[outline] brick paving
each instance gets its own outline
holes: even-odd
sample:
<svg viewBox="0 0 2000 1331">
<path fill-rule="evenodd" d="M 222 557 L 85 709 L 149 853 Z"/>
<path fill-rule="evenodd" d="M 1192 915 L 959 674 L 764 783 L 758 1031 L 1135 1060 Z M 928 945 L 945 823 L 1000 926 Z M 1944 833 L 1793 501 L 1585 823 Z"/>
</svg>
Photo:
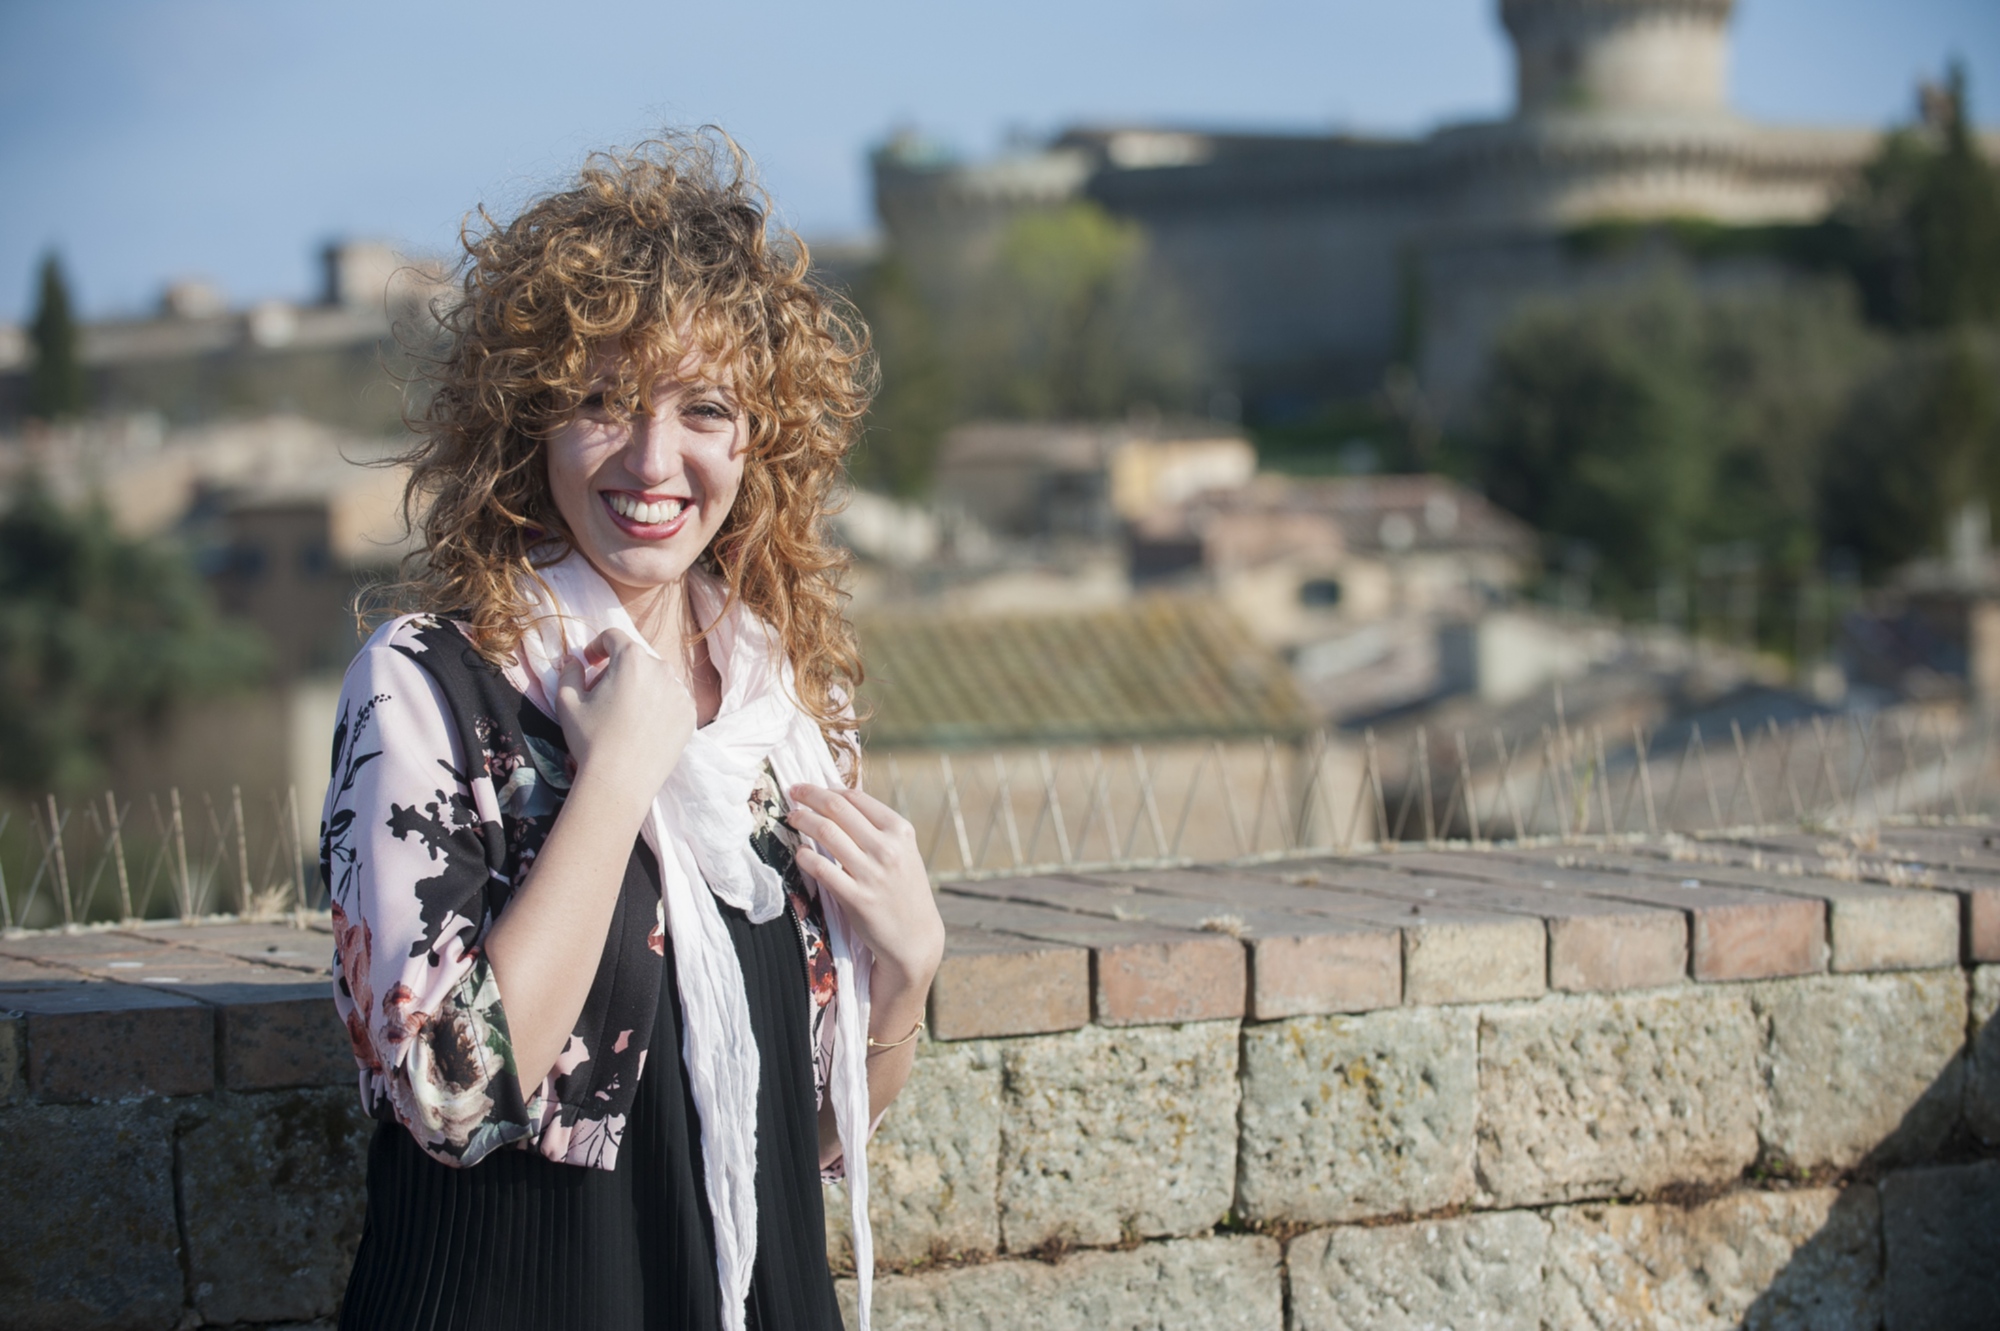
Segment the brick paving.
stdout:
<svg viewBox="0 0 2000 1331">
<path fill-rule="evenodd" d="M 1493 1002 L 1551 992 L 1612 992 L 1694 982 L 1933 967 L 2000 959 L 2000 850 L 1980 828 L 1897 827 L 1864 845 L 1786 832 L 1697 840 L 1402 850 L 1367 856 L 1298 858 L 1246 865 L 1126 870 L 947 883 L 939 891 L 950 939 L 932 999 L 933 1038 L 950 1040 L 1240 1017 L 1262 1020 L 1413 1005 Z M 167 1092 L 152 1067 L 199 1065 L 189 1045 L 215 1041 L 218 1084 L 243 1089 L 317 1083 L 347 1055 L 336 1030 L 309 1053 L 300 1040 L 319 1023 L 332 941 L 321 918 L 295 921 L 163 923 L 0 938 L 0 1003 L 24 1020 L 30 1094 L 61 1099 L 79 1078 L 106 1077 L 97 1094 Z M 84 1061 L 61 1052 L 74 1039 L 101 1051 Z M 110 1056 L 114 1030 L 134 1056 Z"/>
</svg>

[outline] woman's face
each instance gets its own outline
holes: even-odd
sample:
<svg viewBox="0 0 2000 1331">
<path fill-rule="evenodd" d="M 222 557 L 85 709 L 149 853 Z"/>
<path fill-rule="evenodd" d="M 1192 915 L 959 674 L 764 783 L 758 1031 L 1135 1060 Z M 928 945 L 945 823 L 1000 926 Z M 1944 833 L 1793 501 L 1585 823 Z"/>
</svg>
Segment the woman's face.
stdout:
<svg viewBox="0 0 2000 1331">
<path fill-rule="evenodd" d="M 704 378 L 692 356 L 673 373 L 653 384 L 651 412 L 622 419 L 606 410 L 602 389 L 612 381 L 613 361 L 601 358 L 598 379 L 578 414 L 551 437 L 546 451 L 552 497 L 579 550 L 627 603 L 681 579 L 715 537 L 733 505 L 743 473 L 748 440 L 746 421 L 725 374 L 719 383 Z"/>
</svg>

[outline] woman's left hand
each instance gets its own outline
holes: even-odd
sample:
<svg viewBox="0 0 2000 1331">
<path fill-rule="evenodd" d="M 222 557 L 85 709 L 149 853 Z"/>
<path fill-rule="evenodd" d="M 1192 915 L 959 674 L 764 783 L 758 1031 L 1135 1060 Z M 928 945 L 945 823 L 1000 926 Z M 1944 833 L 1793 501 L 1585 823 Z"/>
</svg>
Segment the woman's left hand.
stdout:
<svg viewBox="0 0 2000 1331">
<path fill-rule="evenodd" d="M 818 846 L 801 844 L 796 857 L 799 867 L 835 896 L 853 929 L 874 954 L 877 968 L 889 966 L 897 979 L 921 992 L 935 973 L 942 957 L 944 930 L 911 824 L 888 805 L 862 791 L 802 784 L 791 787 L 788 823 Z"/>
</svg>

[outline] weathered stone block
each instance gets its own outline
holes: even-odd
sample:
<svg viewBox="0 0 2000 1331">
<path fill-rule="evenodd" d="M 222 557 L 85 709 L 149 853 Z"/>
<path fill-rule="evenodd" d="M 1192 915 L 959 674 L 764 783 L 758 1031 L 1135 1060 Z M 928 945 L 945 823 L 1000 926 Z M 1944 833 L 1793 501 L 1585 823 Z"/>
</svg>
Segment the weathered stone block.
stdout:
<svg viewBox="0 0 2000 1331">
<path fill-rule="evenodd" d="M 1013 898 L 1007 883 L 954 884 L 938 893 L 938 906 L 949 930 L 971 927 L 990 933 L 1090 949 L 1092 1015 L 1098 1023 L 1111 1026 L 1178 1023 L 1241 1017 L 1244 1011 L 1247 964 L 1243 945 L 1227 935 L 1167 928 L 1030 904 Z"/>
<path fill-rule="evenodd" d="M 1972 972 L 1970 1017 L 1973 1030 L 1966 1084 L 1965 1117 L 1970 1128 L 1987 1142 L 2000 1142 L 2000 1022 L 1994 1019 L 2000 1011 L 2000 966 L 1981 966 Z"/>
<path fill-rule="evenodd" d="M 1252 874 L 1224 869 L 1133 869 L 1094 874 L 1089 877 L 1124 889 L 1143 888 L 1118 904 L 1121 910 L 1135 905 L 1151 919 L 1175 919 L 1209 929 L 1231 917 L 1241 921 L 1250 960 L 1248 1015 L 1261 1021 L 1304 1015 L 1367 1011 L 1399 1005 L 1403 997 L 1401 922 L 1327 911 L 1333 894 Z"/>
<path fill-rule="evenodd" d="M 1594 890 L 1623 899 L 1686 911 L 1690 924 L 1690 972 L 1699 981 L 1749 980 L 1818 972 L 1827 969 L 1826 906 L 1819 900 L 1732 887 L 1702 878 L 1676 876 L 1693 872 L 1697 866 L 1676 866 L 1661 877 L 1637 874 L 1603 875 Z"/>
<path fill-rule="evenodd" d="M 1684 912 L 1590 893 L 1588 876 L 1524 863 L 1512 857 L 1446 851 L 1400 852 L 1383 860 L 1401 870 L 1414 871 L 1410 887 L 1420 893 L 1470 907 L 1532 916 L 1546 922 L 1548 987 L 1573 993 L 1663 987 L 1684 981 L 1688 968 L 1688 922 Z"/>
<path fill-rule="evenodd" d="M 876 1281 L 872 1322 L 878 1331 L 999 1331 L 1032 1326 L 1038 1331 L 1162 1331 L 1166 1328 L 1200 1328 L 1204 1331 L 1280 1331 L 1283 1319 L 1279 1245 L 1264 1237 L 1230 1236 L 1145 1244 L 1131 1251 L 1077 1253 L 1055 1263 L 1016 1260 L 908 1276 L 885 1276 Z M 856 1325 L 854 1280 L 844 1278 L 836 1284 L 847 1324 Z"/>
<path fill-rule="evenodd" d="M 1969 1165 L 1914 1170 L 1890 1174 L 1881 1184 L 1883 1237 L 1886 1260 L 1886 1331 L 1956 1331 L 1961 1328 L 1991 1328 L 2000 1305 L 2000 1163 L 1987 1161 Z"/>
<path fill-rule="evenodd" d="M 1482 1194 L 1502 1206 L 1630 1195 L 1675 1183 L 1731 1180 L 1756 1157 L 1756 1024 L 1748 1001 L 1738 990 L 1702 986 L 1645 995 L 1552 997 L 1537 1003 L 1484 1010 L 1480 1016 L 1478 1171 Z"/>
<path fill-rule="evenodd" d="M 120 1099 L 134 1096 L 202 1094 L 214 1088 L 214 1027 L 211 1009 L 183 997 L 136 986 L 100 983 L 74 989 L 11 994 L 8 1005 L 27 1014 L 29 1084 L 34 1097 L 43 1101 Z"/>
<path fill-rule="evenodd" d="M 877 1264 L 901 1267 L 934 1257 L 992 1252 L 999 1247 L 997 1183 L 1001 1130 L 1001 1061 L 998 1047 L 988 1042 L 947 1043 L 927 1042 L 921 1046 L 912 1077 L 869 1144 L 870 1208 Z M 837 1269 L 852 1269 L 850 1202 L 844 1185 L 826 1190 L 829 1255 Z"/>
<path fill-rule="evenodd" d="M 1013 901 L 1123 922 L 1137 921 L 1211 937 L 1218 933 L 1240 938 L 1248 956 L 1249 1015 L 1259 1020 L 1394 1007 L 1402 999 L 1400 929 L 1302 911 L 1264 909 L 1235 890 L 1236 885 L 1222 874 L 1139 870 L 1125 874 L 1040 877 L 954 885 L 954 893 Z M 1179 1020 L 1244 1016 L 1243 1007 L 1216 1003 L 1206 1011 L 1176 1013 Z M 1116 954 L 1099 951 L 1100 971 Z"/>
<path fill-rule="evenodd" d="M 1578 914 L 1548 919 L 1550 946 L 1550 988 L 1570 992 L 1604 992 L 1672 986 L 1685 979 L 1688 972 L 1688 927 L 1686 917 L 1678 912 L 1640 909 L 1628 913 Z"/>
<path fill-rule="evenodd" d="M 1290 932 L 1246 938 L 1250 959 L 1250 1015 L 1261 1021 L 1306 1014 L 1366 1011 L 1398 1005 L 1402 994 L 1402 942 L 1399 930 L 1357 922 L 1353 924 L 1328 919 L 1316 925 L 1294 924 Z"/>
<path fill-rule="evenodd" d="M 1762 833 L 1747 842 L 1796 856 L 1794 863 L 1823 876 L 1933 889 L 1955 897 L 1963 930 L 1963 958 L 1974 961 L 2000 961 L 2000 879 L 1993 875 L 2000 862 L 1992 832 L 1976 828 L 1886 827 L 1833 842 L 1813 835 Z M 1743 847 L 1715 846 L 1719 850 L 1743 859 Z"/>
<path fill-rule="evenodd" d="M 1494 914 L 1474 920 L 1470 911 L 1452 915 L 1437 911 L 1403 922 L 1405 1002 L 1416 1005 L 1483 1002 L 1536 996 L 1546 990 L 1546 929 L 1541 921 Z"/>
<path fill-rule="evenodd" d="M 1090 952 L 1083 948 L 993 934 L 971 927 L 956 927 L 948 933 L 946 952 L 929 995 L 929 1025 L 935 1039 L 954 1040 L 1043 1033 L 1074 1029 L 1090 1021 Z"/>
<path fill-rule="evenodd" d="M 122 936 L 225 956 L 266 966 L 302 972 L 324 978 L 331 976 L 331 948 L 325 935 L 308 926 L 305 921 L 250 921 L 234 923 L 202 922 L 191 925 L 174 922 L 154 922 L 119 931 Z"/>
<path fill-rule="evenodd" d="M 1215 1225 L 1229 1210 L 1234 1187 L 1238 1089 L 1238 1025 L 1232 1021 L 1114 1030 L 1093 1026 L 1072 1035 L 1005 1041 L 999 1198 L 1002 1247 L 1018 1253 L 1055 1240 L 1105 1246 L 1127 1238 L 1197 1233 Z"/>
<path fill-rule="evenodd" d="M 172 1109 L 157 1102 L 99 1106 L 22 1106 L 0 1116 L 0 1325 L 15 1331 L 113 1331 L 124 1328 L 152 1331 L 174 1326 L 185 1302 L 174 1203 Z"/>
<path fill-rule="evenodd" d="M 1897 969 L 1920 969 L 1955 964 L 1960 957 L 1959 900 L 1951 894 L 1915 888 L 1842 880 L 1822 874 L 1778 871 L 1753 853 L 1751 865 L 1717 863 L 1713 857 L 1728 857 L 1728 849 L 1706 845 L 1685 851 L 1694 858 L 1668 864 L 1647 856 L 1614 857 L 1614 861 L 1629 871 L 1652 876 L 1696 874 L 1704 885 L 1719 884 L 1824 903 L 1830 968 L 1837 972 L 1863 973 Z M 1798 871 L 1804 864 L 1785 866 Z"/>
<path fill-rule="evenodd" d="M 185 1131 L 180 1144 L 182 1206 L 188 1247 L 187 1262 L 195 1308 L 212 1324 L 313 1319 L 336 1311 L 361 1232 L 364 1204 L 367 1141 L 373 1127 L 350 1090 L 321 1090 L 222 1098 L 205 1120 Z"/>
<path fill-rule="evenodd" d="M 25 1093 L 26 1082 L 25 1053 L 25 1019 L 0 1011 L 0 1106 L 11 1104 Z"/>
<path fill-rule="evenodd" d="M 1959 876 L 1946 885 L 1962 902 L 1965 959 L 1978 962 L 2000 962 L 2000 885 L 1987 881 L 1972 881 Z"/>
<path fill-rule="evenodd" d="M 59 965 L 11 955 L 0 950 L 0 1000 L 9 992 L 69 988 L 85 983 L 78 972 Z M 5 947 L 4 941 L 0 941 L 0 949 Z"/>
<path fill-rule="evenodd" d="M 1096 1021 L 1111 1026 L 1189 1022 L 1241 1017 L 1246 1007 L 1248 960 L 1242 944 L 1225 934 L 1178 939 L 1162 929 L 1163 935 L 1108 943 L 1093 948 L 1093 1011 Z"/>
<path fill-rule="evenodd" d="M 1295 1238 L 1287 1252 L 1293 1331 L 1425 1331 L 1446 1326 L 1498 1331 L 1539 1331 L 1542 1323 L 1542 1268 L 1550 1225 L 1533 1212 L 1501 1212 L 1391 1226 L 1321 1230 Z"/>
<path fill-rule="evenodd" d="M 215 1008 L 222 1085 L 232 1090 L 247 1091 L 354 1085 L 356 1074 L 351 1041 L 337 1014 L 326 982 L 264 983 L 225 983 L 200 987 L 193 996 Z"/>
<path fill-rule="evenodd" d="M 1433 1210 L 1471 1198 L 1478 1082 L 1476 1017 L 1466 1009 L 1394 1009 L 1356 1017 L 1317 1017 L 1249 1027 L 1243 1033 L 1242 1109 L 1237 1208 L 1245 1220 L 1322 1223 Z"/>
<path fill-rule="evenodd" d="M 1607 1331 L 1793 1331 L 1869 1331 L 1879 1325 L 1881 1313 L 1880 1211 L 1874 1189 L 1862 1185 L 1848 1191 L 1740 1192 L 1700 1206 L 1583 1206 L 1555 1210 L 1548 1248 L 1544 1315 L 1548 1325 Z"/>
<path fill-rule="evenodd" d="M 1899 969 L 1915 969 L 1955 965 L 1960 958 L 1960 904 L 1957 897 L 1946 892 L 1810 880 L 1806 885 L 1828 900 L 1831 967 L 1836 972 L 1863 973 Z"/>
<path fill-rule="evenodd" d="M 1758 1127 L 1765 1150 L 1796 1165 L 1848 1167 L 1869 1156 L 1878 1164 L 1914 1159 L 1932 1150 L 1949 1132 L 1960 1110 L 1963 1067 L 1957 1056 L 1967 1028 L 1966 987 L 1962 972 L 1955 969 L 1890 975 L 1813 977 L 1756 984 L 1746 989 L 1764 1029 L 1759 1065 L 1769 1089 Z"/>
<path fill-rule="evenodd" d="M 1399 928 L 1403 937 L 1403 1001 L 1410 1005 L 1492 1002 L 1539 995 L 1547 990 L 1547 931 L 1541 920 L 1473 906 L 1365 857 L 1284 862 L 1232 871 L 1234 875 L 1268 884 L 1263 892 L 1243 891 L 1244 903 Z"/>
</svg>

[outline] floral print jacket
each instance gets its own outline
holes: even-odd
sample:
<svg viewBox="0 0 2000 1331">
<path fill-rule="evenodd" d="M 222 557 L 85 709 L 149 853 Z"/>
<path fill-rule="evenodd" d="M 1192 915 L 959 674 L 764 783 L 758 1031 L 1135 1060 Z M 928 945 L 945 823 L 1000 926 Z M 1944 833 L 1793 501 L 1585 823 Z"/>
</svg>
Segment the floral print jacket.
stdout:
<svg viewBox="0 0 2000 1331">
<path fill-rule="evenodd" d="M 559 725 L 473 649 L 458 624 L 433 616 L 410 616 L 382 626 L 350 665 L 341 694 L 320 846 L 321 871 L 333 902 L 335 1002 L 354 1048 L 363 1106 L 378 1119 L 400 1122 L 429 1155 L 449 1165 L 470 1166 L 501 1145 L 516 1145 L 566 1163 L 612 1169 L 651 1043 L 666 942 L 658 876 L 650 850 L 636 842 L 595 979 L 576 1027 L 548 1078 L 524 1094 L 513 1057 L 504 1002 L 480 942 L 532 865 L 567 794 L 574 769 Z M 804 954 L 820 1102 L 831 1063 L 833 971 L 819 903 L 792 862 L 794 839 L 769 768 L 752 799 L 757 853 L 784 877 Z"/>
</svg>

